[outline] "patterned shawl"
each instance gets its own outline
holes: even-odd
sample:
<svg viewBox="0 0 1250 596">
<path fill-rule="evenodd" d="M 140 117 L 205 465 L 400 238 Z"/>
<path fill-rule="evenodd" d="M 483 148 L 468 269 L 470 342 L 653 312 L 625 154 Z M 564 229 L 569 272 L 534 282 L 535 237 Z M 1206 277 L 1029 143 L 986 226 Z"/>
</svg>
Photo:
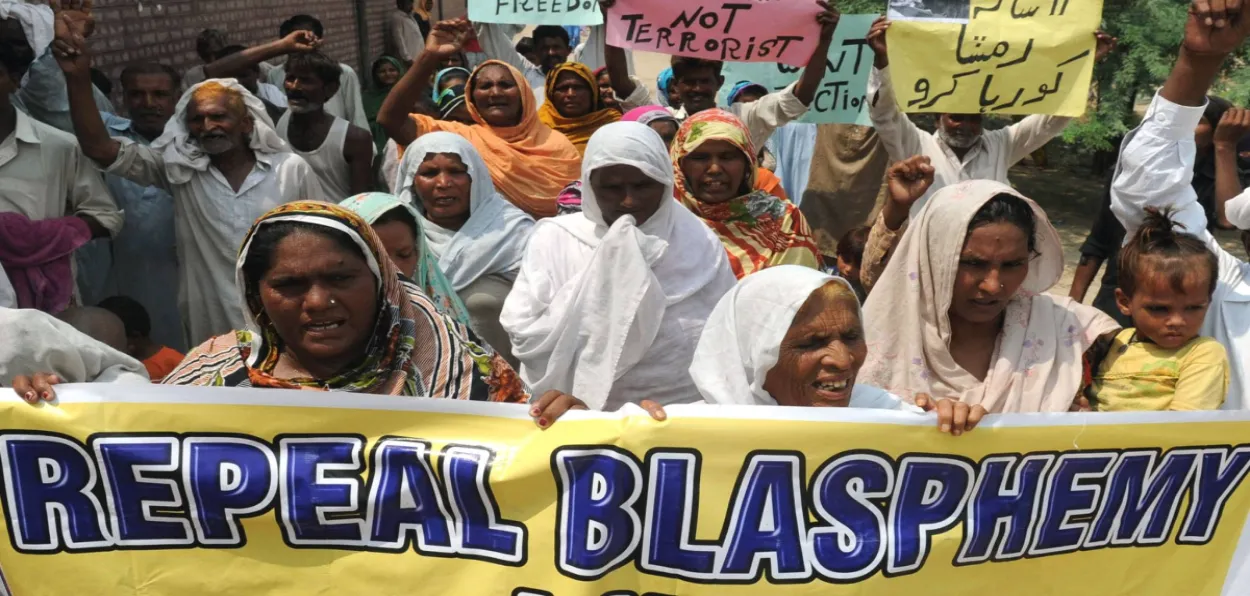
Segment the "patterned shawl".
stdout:
<svg viewBox="0 0 1250 596">
<path fill-rule="evenodd" d="M 595 77 L 587 66 L 576 62 L 566 62 L 556 67 L 547 74 L 545 88 L 546 100 L 538 112 L 539 119 L 550 128 L 565 135 L 574 146 L 584 155 L 588 141 L 595 131 L 603 126 L 621 120 L 621 113 L 604 105 Z M 572 73 L 586 83 L 591 93 L 591 112 L 581 117 L 566 117 L 559 112 L 553 102 L 557 82 L 563 73 Z"/>
<path fill-rule="evenodd" d="M 369 224 L 357 215 L 338 206 L 314 202 L 296 202 L 279 206 L 257 220 L 247 235 L 237 261 L 236 279 L 241 305 L 249 322 L 247 329 L 211 339 L 188 354 L 180 366 L 165 378 L 163 384 L 284 388 L 516 402 L 529 399 L 516 373 L 506 362 L 478 340 L 464 326 L 439 313 L 433 303 L 414 284 L 401 280 Z M 283 350 L 283 341 L 259 305 L 250 299 L 243 272 L 253 237 L 261 227 L 280 222 L 292 222 L 324 228 L 348 236 L 360 249 L 376 279 L 378 288 L 378 311 L 373 335 L 357 364 L 331 379 L 281 379 L 272 374 Z"/>
<path fill-rule="evenodd" d="M 671 150 L 673 166 L 677 175 L 676 198 L 710 226 L 725 245 L 734 274 L 740 279 L 763 268 L 783 264 L 793 264 L 819 269 L 821 261 L 817 245 L 803 216 L 793 204 L 756 189 L 724 203 L 710 204 L 701 202 L 689 192 L 681 164 L 683 159 L 707 141 L 718 140 L 728 142 L 742 151 L 748 161 L 743 188 L 755 188 L 757 175 L 757 153 L 750 140 L 749 132 L 739 119 L 727 112 L 717 109 L 701 111 L 687 119 L 680 128 Z"/>
<path fill-rule="evenodd" d="M 372 225 L 385 215 L 397 209 L 406 212 L 414 226 L 415 242 L 414 248 L 418 256 L 418 266 L 411 278 L 438 307 L 440 312 L 449 316 L 466 326 L 470 326 L 470 318 L 467 309 L 439 266 L 438 258 L 428 246 L 422 223 L 424 219 L 410 204 L 402 202 L 392 194 L 372 192 L 357 195 L 343 201 L 339 205 L 362 217 L 366 222 Z"/>
</svg>

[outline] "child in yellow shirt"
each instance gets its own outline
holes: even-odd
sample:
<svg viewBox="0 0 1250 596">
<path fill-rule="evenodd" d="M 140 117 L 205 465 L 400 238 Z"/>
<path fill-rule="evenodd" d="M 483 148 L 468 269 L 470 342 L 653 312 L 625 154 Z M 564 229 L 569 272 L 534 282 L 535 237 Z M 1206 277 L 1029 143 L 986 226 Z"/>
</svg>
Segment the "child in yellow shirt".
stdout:
<svg viewBox="0 0 1250 596">
<path fill-rule="evenodd" d="M 1197 237 L 1179 232 L 1169 213 L 1151 211 L 1134 238 L 1121 250 L 1119 286 L 1116 291 L 1117 306 L 1122 313 L 1132 318 L 1135 328 L 1124 329 L 1115 336 L 1089 390 L 1092 405 L 1098 411 L 1182 411 L 1218 409 L 1224 402 L 1229 382 L 1228 362 L 1225 347 L 1213 339 L 1198 336 L 1218 279 L 1218 257 Z"/>
</svg>

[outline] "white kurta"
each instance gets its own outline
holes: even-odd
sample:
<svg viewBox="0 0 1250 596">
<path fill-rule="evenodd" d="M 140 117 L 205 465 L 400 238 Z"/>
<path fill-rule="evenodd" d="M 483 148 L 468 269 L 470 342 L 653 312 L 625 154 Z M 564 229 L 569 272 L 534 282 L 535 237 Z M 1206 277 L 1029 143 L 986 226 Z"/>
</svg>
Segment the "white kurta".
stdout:
<svg viewBox="0 0 1250 596">
<path fill-rule="evenodd" d="M 932 195 L 946 186 L 969 180 L 990 180 L 1010 184 L 1007 173 L 1011 167 L 1044 145 L 1063 131 L 1072 118 L 1044 115 L 1032 115 L 1006 128 L 984 132 L 980 141 L 965 154 L 962 160 L 934 133 L 925 132 L 915 125 L 898 107 L 889 69 L 873 69 L 869 78 L 867 95 L 870 99 L 870 118 L 892 161 L 901 161 L 916 155 L 928 156 L 935 170 L 935 181 L 924 197 L 913 205 L 910 213 L 915 216 Z"/>
<path fill-rule="evenodd" d="M 341 64 L 340 90 L 325 103 L 324 110 L 333 115 L 345 119 L 364 130 L 370 130 L 370 126 L 364 110 L 361 95 L 361 86 L 357 75 L 351 67 L 345 64 Z M 280 89 L 284 89 L 285 75 L 285 65 L 273 67 L 266 76 L 269 83 Z"/>
<path fill-rule="evenodd" d="M 114 236 L 122 229 L 123 216 L 109 192 L 101 175 L 81 153 L 74 137 L 35 120 L 18 109 L 15 131 L 0 142 L 0 212 L 19 213 L 31 220 L 41 220 L 73 215 L 86 216 L 98 222 Z"/>
<path fill-rule="evenodd" d="M 420 27 L 411 13 L 393 9 L 387 16 L 387 26 L 384 33 L 384 46 L 386 54 L 410 62 L 415 61 L 424 49 L 425 42 Z"/>
<path fill-rule="evenodd" d="M 182 267 L 179 289 L 179 302 L 190 345 L 197 345 L 212 337 L 245 327 L 234 282 L 237 254 L 247 231 L 256 219 L 277 205 L 300 200 L 323 200 L 321 186 L 316 175 L 303 159 L 292 153 L 256 153 L 256 165 L 238 191 L 234 190 L 220 171 L 213 167 L 204 172 L 195 172 L 188 183 L 172 185 L 166 175 L 165 161 L 159 151 L 125 140 L 117 159 L 106 171 L 140 183 L 164 188 L 173 195 L 175 204 L 175 224 Z"/>
<path fill-rule="evenodd" d="M 1222 409 L 1229 410 L 1250 409 L 1250 402 L 1243 393 L 1250 387 L 1250 343 L 1250 264 L 1228 253 L 1209 232 L 1205 213 L 1191 184 L 1196 153 L 1193 132 L 1202 118 L 1205 106 L 1185 108 L 1157 95 L 1141 125 L 1125 141 L 1112 190 L 1112 210 L 1124 225 L 1128 238 L 1132 238 L 1143 220 L 1146 208 L 1174 208 L 1172 219 L 1184 227 L 1185 232 L 1199 237 L 1218 258 L 1218 282 L 1200 332 L 1202 336 L 1214 338 L 1227 348 L 1230 378 L 1229 390 Z"/>
</svg>

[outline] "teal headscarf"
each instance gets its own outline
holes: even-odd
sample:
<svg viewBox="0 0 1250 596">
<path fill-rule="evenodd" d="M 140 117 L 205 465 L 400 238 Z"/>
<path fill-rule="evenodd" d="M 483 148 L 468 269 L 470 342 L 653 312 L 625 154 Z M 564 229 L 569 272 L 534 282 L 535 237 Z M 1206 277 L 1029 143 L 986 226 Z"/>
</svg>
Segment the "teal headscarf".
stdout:
<svg viewBox="0 0 1250 596">
<path fill-rule="evenodd" d="M 467 326 L 471 325 L 468 311 L 451 284 L 439 267 L 437 258 L 428 247 L 422 227 L 423 219 L 412 205 L 401 202 L 395 195 L 373 192 L 354 196 L 341 202 L 340 206 L 354 212 L 371 225 L 384 215 L 396 209 L 402 209 L 406 211 L 415 226 L 416 249 L 419 256 L 417 268 L 412 279 L 422 289 L 441 312 Z"/>
<path fill-rule="evenodd" d="M 436 104 L 439 102 L 441 93 L 440 88 L 442 80 L 447 76 L 453 74 L 461 74 L 467 80 L 472 75 L 468 69 L 460 67 L 450 67 L 442 70 L 437 73 L 434 78 L 431 87 L 431 92 L 432 98 Z"/>
</svg>

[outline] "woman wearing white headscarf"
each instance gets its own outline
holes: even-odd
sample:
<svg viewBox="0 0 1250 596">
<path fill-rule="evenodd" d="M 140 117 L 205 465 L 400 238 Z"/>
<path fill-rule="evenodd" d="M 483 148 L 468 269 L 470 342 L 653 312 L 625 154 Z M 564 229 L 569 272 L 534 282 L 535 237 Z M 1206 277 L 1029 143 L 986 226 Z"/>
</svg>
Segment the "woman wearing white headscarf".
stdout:
<svg viewBox="0 0 1250 596">
<path fill-rule="evenodd" d="M 700 393 L 709 404 L 726 405 L 824 407 L 844 407 L 891 410 L 919 413 L 924 411 L 883 390 L 856 381 L 868 352 L 858 299 L 853 288 L 846 281 L 804 266 L 784 265 L 758 272 L 745 278 L 720 300 L 710 317 L 696 349 L 690 373 Z M 959 435 L 976 427 L 986 410 L 947 399 L 935 400 L 921 395 L 917 405 L 936 411 L 939 430 Z"/>
<path fill-rule="evenodd" d="M 1119 329 L 1114 321 L 1096 309 L 1046 292 L 1058 282 L 1064 270 L 1063 250 L 1058 234 L 1038 205 L 1003 183 L 981 180 L 945 187 L 930 198 L 903 236 L 863 309 L 870 345 L 862 379 L 910 400 L 921 393 L 983 406 L 987 412 L 1065 412 L 1072 408 L 1085 383 L 1086 353 L 1101 335 Z M 912 184 L 910 199 L 922 195 L 928 184 Z M 892 185 L 891 195 L 905 193 Z M 894 195 L 891 200 L 902 201 L 910 197 Z"/>
<path fill-rule="evenodd" d="M 700 330 L 716 302 L 736 282 L 719 240 L 700 220 L 673 200 L 674 176 L 671 161 L 659 135 L 643 124 L 621 122 L 603 126 L 589 140 L 582 167 L 584 186 L 583 212 L 544 220 L 537 225 L 519 275 L 500 320 L 511 337 L 514 353 L 521 362 L 521 375 L 537 396 L 553 390 L 576 396 L 592 409 L 611 410 L 647 399 L 663 404 L 694 402 L 700 399 L 688 372 Z"/>
<path fill-rule="evenodd" d="M 500 324 L 500 312 L 517 276 L 521 261 L 535 224 L 532 218 L 509 202 L 497 192 L 488 169 L 474 146 L 461 136 L 446 132 L 435 132 L 421 136 L 405 150 L 397 178 L 400 200 L 412 204 L 422 216 L 424 233 L 431 252 L 437 257 L 439 266 L 468 309 L 473 329 L 510 362 L 514 362 L 507 335 Z"/>
</svg>

